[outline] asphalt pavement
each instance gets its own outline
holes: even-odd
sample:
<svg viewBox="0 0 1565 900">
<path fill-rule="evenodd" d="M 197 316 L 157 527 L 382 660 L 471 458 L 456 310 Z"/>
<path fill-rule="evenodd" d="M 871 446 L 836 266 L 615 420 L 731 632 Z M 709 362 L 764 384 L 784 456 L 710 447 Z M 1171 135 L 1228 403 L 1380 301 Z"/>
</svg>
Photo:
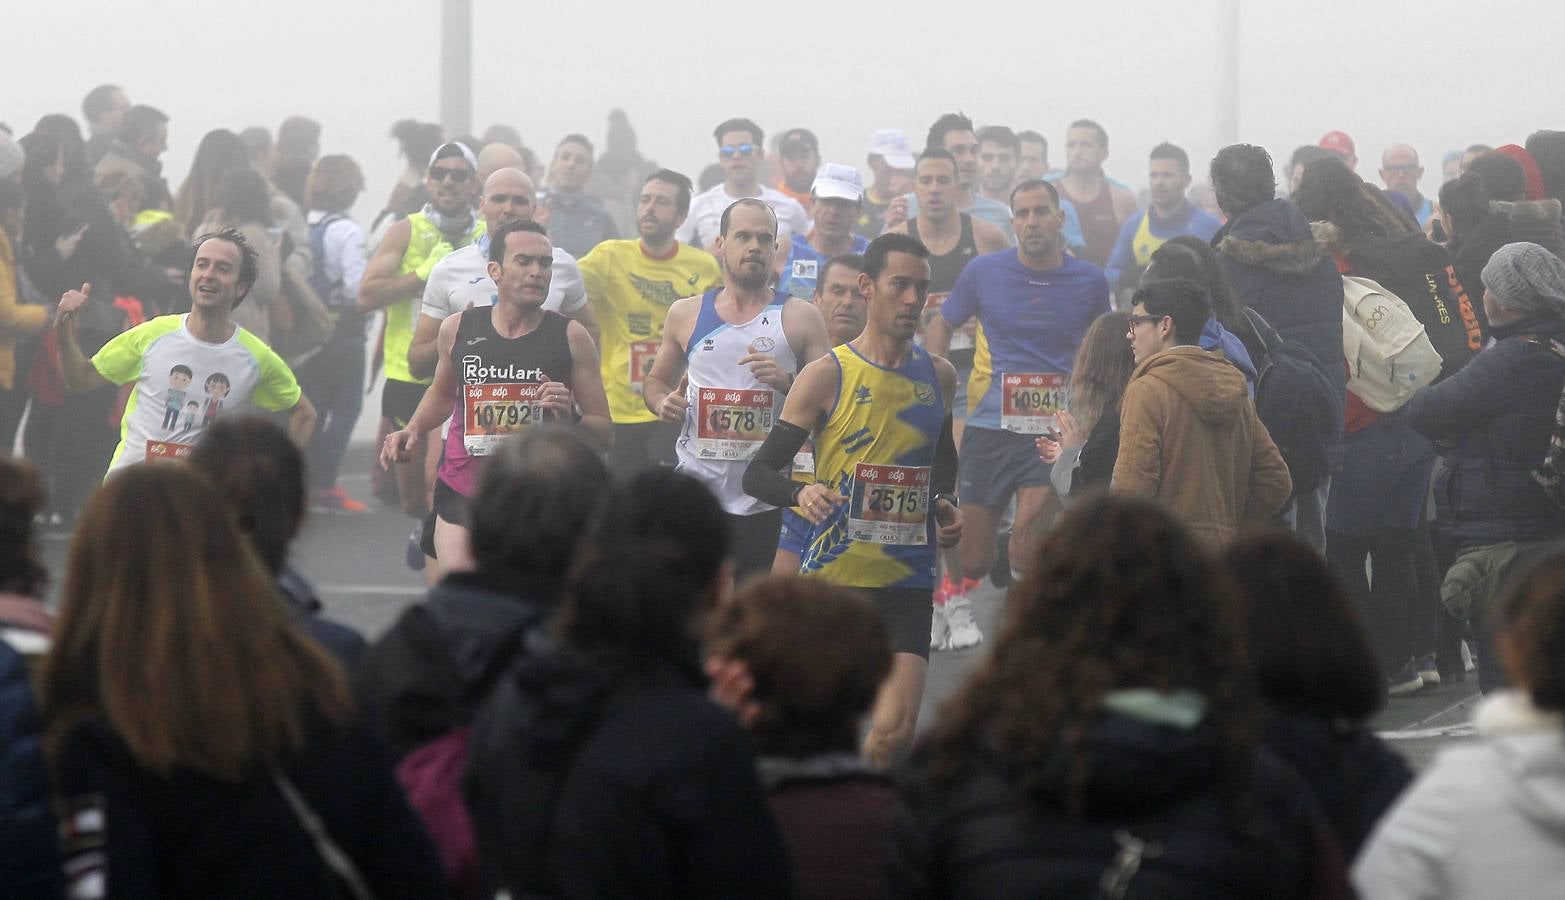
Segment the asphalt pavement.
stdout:
<svg viewBox="0 0 1565 900">
<path fill-rule="evenodd" d="M 372 640 L 390 626 L 402 609 L 419 598 L 426 588 L 422 576 L 405 565 L 405 546 L 414 521 L 395 509 L 388 509 L 369 499 L 370 445 L 358 442 L 350 451 L 342 483 L 351 495 L 369 502 L 371 511 L 357 515 L 311 514 L 294 547 L 293 564 L 315 584 L 329 616 L 361 630 Z M 1470 674 L 1465 683 L 1429 688 L 1407 698 L 1393 698 L 1373 722 L 1374 728 L 1418 768 L 1422 768 L 1440 746 L 1472 739 L 1471 714 L 1476 698 L 1476 675 Z M 919 728 L 926 728 L 935 720 L 936 710 L 985 651 L 983 646 L 966 650 L 933 653 Z M 993 635 L 1004 592 L 986 585 L 973 594 L 974 613 L 986 636 Z M 42 541 L 45 559 L 58 584 L 62 574 L 68 535 L 46 532 Z"/>
</svg>

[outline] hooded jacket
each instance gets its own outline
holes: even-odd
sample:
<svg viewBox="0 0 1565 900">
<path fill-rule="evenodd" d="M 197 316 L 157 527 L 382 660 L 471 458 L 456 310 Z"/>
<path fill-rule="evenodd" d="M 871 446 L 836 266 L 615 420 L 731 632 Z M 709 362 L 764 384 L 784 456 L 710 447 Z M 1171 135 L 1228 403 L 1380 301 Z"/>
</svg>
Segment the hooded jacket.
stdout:
<svg viewBox="0 0 1565 900">
<path fill-rule="evenodd" d="M 1266 520 L 1285 504 L 1293 489 L 1288 470 L 1249 397 L 1244 376 L 1219 353 L 1185 345 L 1155 354 L 1136 367 L 1121 404 L 1120 447 L 1113 478 L 1112 488 L 1154 498 L 1210 546 L 1219 547 L 1231 539 L 1241 524 Z"/>
<path fill-rule="evenodd" d="M 696 662 L 655 661 L 646 670 L 615 677 L 603 663 L 565 649 L 525 657 L 502 679 L 476 718 L 472 735 L 465 797 L 472 819 L 487 891 L 508 890 L 513 897 L 764 898 L 792 896 L 789 861 L 766 802 L 748 742 L 729 712 L 710 701 Z"/>
<path fill-rule="evenodd" d="M 1393 899 L 1439 897 L 1447 899 L 1556 896 L 1565 880 L 1565 758 L 1565 716 L 1538 710 L 1524 693 L 1502 691 L 1484 700 L 1474 718 L 1481 742 L 1447 747 L 1379 824 L 1353 869 L 1353 882 L 1364 897 Z"/>
<path fill-rule="evenodd" d="M 1219 791 L 1220 745 L 1214 729 L 1204 724 L 1188 730 L 1107 712 L 1087 728 L 1083 738 L 1088 764 L 1081 816 L 1070 815 L 1066 808 L 1070 765 L 1050 765 L 1042 797 L 1032 801 L 1018 796 L 1012 764 L 993 746 L 972 754 L 962 775 L 949 787 L 930 781 L 919 751 L 904 779 L 903 806 L 892 825 L 891 896 L 902 898 L 1124 897 L 1129 898 L 1274 898 L 1339 896 L 1346 890 L 1342 859 L 1307 791 L 1294 774 L 1269 755 L 1257 750 L 1251 796 L 1256 833 L 1246 838 L 1236 828 Z M 1123 895 L 1107 894 L 1101 886 L 1113 870 L 1129 880 Z M 1131 844 L 1147 843 L 1138 867 L 1119 865 Z"/>
<path fill-rule="evenodd" d="M 1343 287 L 1329 250 L 1313 237 L 1309 222 L 1290 201 L 1276 199 L 1260 203 L 1234 217 L 1214 236 L 1213 243 L 1237 297 L 1268 321 L 1285 338 L 1299 342 L 1316 357 L 1332 384 L 1345 392 L 1346 368 L 1342 334 Z"/>
<path fill-rule="evenodd" d="M 1557 199 L 1550 198 L 1539 200 L 1509 201 L 1492 201 L 1490 205 L 1492 211 L 1505 216 L 1511 224 L 1512 240 L 1536 243 L 1558 256 L 1565 257 L 1565 234 L 1561 230 L 1561 219 L 1562 203 Z"/>
</svg>

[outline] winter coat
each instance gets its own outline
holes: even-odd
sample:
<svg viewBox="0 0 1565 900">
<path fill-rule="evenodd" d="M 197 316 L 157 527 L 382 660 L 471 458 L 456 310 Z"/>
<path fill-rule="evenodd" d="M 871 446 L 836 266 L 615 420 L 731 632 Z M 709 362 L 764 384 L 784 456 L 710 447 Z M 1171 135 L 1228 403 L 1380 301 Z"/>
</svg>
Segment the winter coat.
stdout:
<svg viewBox="0 0 1565 900">
<path fill-rule="evenodd" d="M 0 229 L 0 388 L 11 390 L 24 381 L 25 373 L 17 372 L 18 346 L 43 330 L 50 318 L 47 306 L 26 304 L 21 294 L 21 282 L 12 243 L 8 234 Z"/>
<path fill-rule="evenodd" d="M 1313 237 L 1309 222 L 1291 202 L 1275 199 L 1261 203 L 1233 217 L 1212 239 L 1231 284 L 1241 302 L 1255 310 L 1285 338 L 1297 341 L 1312 353 L 1331 383 L 1345 392 L 1346 366 L 1342 333 L 1343 287 L 1328 249 Z"/>
<path fill-rule="evenodd" d="M 1083 735 L 1089 762 L 1080 817 L 1066 811 L 1069 769 L 1063 764 L 1049 766 L 1045 800 L 1018 798 L 1009 762 L 994 748 L 973 753 L 956 783 L 942 787 L 929 781 L 926 753 L 917 751 L 904 781 L 903 806 L 892 826 L 891 896 L 909 898 L 1099 897 L 1103 882 L 1134 842 L 1145 841 L 1154 852 L 1143 853 L 1122 897 L 1134 898 L 1270 898 L 1338 896 L 1345 890 L 1345 864 L 1304 784 L 1269 754 L 1256 751 L 1252 796 L 1254 836 L 1242 836 L 1219 791 L 1219 744 L 1213 728 L 1203 725 L 1187 730 L 1105 713 Z"/>
<path fill-rule="evenodd" d="M 1431 441 L 1410 427 L 1404 409 L 1379 417 L 1344 437 L 1341 469 L 1332 479 L 1327 507 L 1327 530 L 1346 535 L 1366 537 L 1380 534 L 1387 529 L 1412 532 L 1425 520 L 1430 480 L 1436 458 Z"/>
<path fill-rule="evenodd" d="M 471 723 L 476 710 L 521 646 L 527 631 L 541 627 L 554 612 L 561 590 L 557 579 L 533 578 L 524 586 L 514 579 L 498 578 L 479 573 L 452 573 L 431 589 L 426 600 L 406 609 L 389 631 L 368 649 L 359 667 L 355 686 L 398 759 L 425 743 Z M 525 587 L 527 594 L 518 596 L 517 587 Z"/>
<path fill-rule="evenodd" d="M 898 802 L 898 793 L 890 778 L 870 770 L 856 753 L 822 755 L 801 760 L 764 756 L 757 762 L 770 809 L 791 859 L 797 900 L 834 900 L 839 897 L 869 900 L 886 896 L 886 873 L 891 819 Z"/>
<path fill-rule="evenodd" d="M 487 890 L 508 889 L 514 897 L 764 898 L 791 896 L 789 861 L 766 803 L 746 737 L 728 712 L 710 701 L 696 664 L 651 663 L 653 669 L 614 681 L 606 670 L 564 648 L 549 654 L 524 656 L 500 682 L 474 721 L 465 796 L 472 818 Z"/>
<path fill-rule="evenodd" d="M 40 746 L 40 725 L 25 658 L 0 640 L 0 897 L 52 898 L 61 896 L 63 886 L 55 817 L 50 805 L 50 788 Z"/>
<path fill-rule="evenodd" d="M 1376 824 L 1412 781 L 1412 773 L 1404 759 L 1368 730 L 1357 724 L 1333 721 L 1305 713 L 1275 712 L 1266 719 L 1261 731 L 1262 744 L 1301 777 L 1317 801 L 1347 859 L 1353 859 Z"/>
<path fill-rule="evenodd" d="M 1112 488 L 1153 498 L 1211 547 L 1220 547 L 1231 539 L 1241 524 L 1265 521 L 1282 507 L 1293 490 L 1288 470 L 1249 398 L 1243 375 L 1219 353 L 1192 346 L 1177 346 L 1154 355 L 1137 366 L 1121 403 L 1119 453 L 1113 472 Z"/>
<path fill-rule="evenodd" d="M 1562 205 L 1559 199 L 1548 198 L 1539 200 L 1509 201 L 1491 201 L 1491 211 L 1507 216 L 1510 223 L 1513 240 L 1536 243 L 1558 256 L 1565 257 L 1565 234 L 1561 230 L 1561 215 Z"/>
<path fill-rule="evenodd" d="M 118 736 L 99 718 L 79 724 L 65 739 L 54 771 L 61 803 L 72 812 L 72 839 L 67 847 L 66 870 L 79 886 L 96 877 L 106 878 L 106 896 L 117 898 L 185 897 L 322 898 L 341 896 L 320 853 L 269 771 L 261 770 L 239 783 L 223 782 L 187 769 L 176 769 L 166 777 L 141 767 Z M 316 722 L 304 750 L 279 767 L 379 899 L 443 897 L 444 888 L 438 856 L 394 778 L 384 747 L 362 723 L 338 730 Z"/>
<path fill-rule="evenodd" d="M 1496 250 L 1505 245 L 1521 239 L 1514 234 L 1510 219 L 1504 214 L 1492 213 L 1457 239 L 1453 239 L 1449 246 L 1459 280 L 1467 293 L 1485 334 L 1489 334 L 1489 324 L 1482 300 L 1485 289 L 1481 277 L 1482 270 Z"/>
<path fill-rule="evenodd" d="M 1481 741 L 1446 747 L 1376 828 L 1353 868 L 1353 882 L 1363 897 L 1390 900 L 1439 897 L 1455 900 L 1557 896 L 1565 882 L 1565 716 L 1536 709 L 1524 693 L 1500 692 L 1485 699 L 1474 717 Z"/>
<path fill-rule="evenodd" d="M 278 587 L 297 625 L 303 631 L 331 653 L 348 673 L 355 673 L 366 648 L 365 639 L 356 629 L 321 616 L 323 606 L 309 581 L 298 571 L 285 564 L 277 576 Z"/>
<path fill-rule="evenodd" d="M 1565 341 L 1565 319 L 1547 318 L 1493 327 L 1496 342 L 1476 356 L 1464 369 L 1442 382 L 1419 390 L 1405 406 L 1410 426 L 1440 446 L 1445 465 L 1435 477 L 1434 492 L 1439 534 L 1455 549 L 1502 542 L 1548 540 L 1565 534 L 1565 511 L 1551 503 L 1530 473 L 1544 461 L 1565 377 L 1565 360 L 1548 349 L 1548 337 Z M 1527 335 L 1542 335 L 1542 344 L 1527 339 Z"/>
</svg>

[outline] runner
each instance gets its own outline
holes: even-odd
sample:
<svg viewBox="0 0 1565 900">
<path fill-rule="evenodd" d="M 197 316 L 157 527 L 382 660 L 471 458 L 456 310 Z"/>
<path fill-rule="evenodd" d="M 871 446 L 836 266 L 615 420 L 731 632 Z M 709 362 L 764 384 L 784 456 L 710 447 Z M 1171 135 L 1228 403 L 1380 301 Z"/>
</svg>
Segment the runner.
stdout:
<svg viewBox="0 0 1565 900">
<path fill-rule="evenodd" d="M 825 263 L 816 282 L 813 302 L 827 324 L 828 334 L 833 346 L 840 346 L 857 337 L 863 330 L 866 319 L 866 300 L 859 283 L 859 275 L 863 267 L 863 256 L 856 253 L 834 257 Z M 799 572 L 801 555 L 806 547 L 810 522 L 791 509 L 784 508 L 782 514 L 782 526 L 772 569 L 773 574 L 795 574 Z M 806 484 L 815 481 L 814 449 L 812 441 L 807 440 L 795 457 L 793 467 L 793 478 Z"/>
<path fill-rule="evenodd" d="M 776 252 L 777 219 L 768 203 L 748 198 L 734 202 L 721 216 L 716 252 L 722 264 L 726 287 L 677 301 L 669 310 L 661 346 L 645 383 L 645 404 L 665 421 L 684 423 L 676 448 L 679 471 L 701 480 L 713 491 L 729 518 L 737 576 L 767 572 L 773 563 L 781 521 L 781 510 L 748 496 L 742 488 L 744 469 L 763 441 L 798 369 L 824 354 L 829 344 L 822 315 L 810 304 L 770 290 L 767 286 Z"/>
<path fill-rule="evenodd" d="M 867 248 L 869 240 L 852 232 L 852 227 L 859 215 L 863 194 L 862 180 L 857 170 L 850 166 L 828 163 L 819 169 L 809 190 L 816 219 L 808 234 L 793 234 L 779 284 L 783 292 L 800 299 L 810 299 L 818 296 L 816 280 L 819 268 L 830 258 L 849 253 L 861 253 Z"/>
<path fill-rule="evenodd" d="M 273 411 L 289 411 L 288 434 L 303 449 L 312 436 L 317 414 L 286 364 L 261 340 L 232 321 L 232 312 L 244 299 L 257 277 L 256 251 L 232 228 L 200 236 L 195 242 L 188 283 L 192 312 L 154 318 L 111 339 L 89 360 L 82 354 L 74 324 L 77 312 L 88 302 L 92 286 L 66 292 L 59 302 L 56 323 L 62 370 L 67 386 L 74 391 L 138 382 L 127 400 L 121 423 L 121 438 L 109 465 L 108 473 L 145 460 L 184 458 L 218 415 L 253 407 Z M 192 407 L 204 410 L 203 416 L 192 415 Z"/>
<path fill-rule="evenodd" d="M 914 339 L 931 284 L 929 250 L 908 235 L 888 234 L 874 240 L 866 253 L 858 284 L 868 300 L 868 321 L 862 334 L 803 370 L 774 427 L 745 474 L 744 489 L 763 503 L 795 508 L 813 524 L 802 572 L 868 593 L 881 613 L 895 654 L 892 669 L 877 698 L 864 748 L 871 763 L 886 767 L 914 735 L 927 667 L 928 598 L 935 578 L 935 546 L 954 546 L 963 534 L 962 515 L 952 494 L 958 472 L 950 409 L 957 377 L 951 364 L 916 346 Z M 813 431 L 816 449 L 816 483 L 804 485 L 780 474 Z"/>
<path fill-rule="evenodd" d="M 531 179 L 517 168 L 502 168 L 491 174 L 484 187 L 478 210 L 486 231 L 473 242 L 444 256 L 433 268 L 426 283 L 419 315 L 408 353 L 408 369 L 416 378 L 430 377 L 435 371 L 438 353 L 437 340 L 440 325 L 446 318 L 469 308 L 493 306 L 498 292 L 488 272 L 489 236 L 511 221 L 532 220 L 536 208 L 535 191 Z M 548 297 L 542 307 L 581 322 L 591 335 L 596 331 L 596 323 L 586 298 L 582 277 L 576 259 L 560 247 L 554 247 Z"/>
<path fill-rule="evenodd" d="M 776 237 L 784 238 L 809 231 L 809 216 L 803 206 L 787 195 L 759 182 L 759 166 L 764 154 L 764 132 L 750 119 L 737 118 L 721 122 L 713 131 L 718 147 L 718 162 L 724 174 L 724 181 L 695 196 L 687 218 L 678 228 L 676 237 L 682 242 L 721 255 L 714 247 L 720 231 L 720 219 L 735 201 L 744 198 L 759 198 L 771 206 L 783 229 Z"/>
<path fill-rule="evenodd" d="M 720 284 L 720 270 L 713 255 L 675 240 L 673 235 L 689 213 L 693 189 L 688 177 L 664 168 L 647 176 L 640 190 L 636 219 L 639 239 L 604 241 L 580 260 L 580 269 L 599 327 L 602 377 L 614 424 L 614 442 L 608 458 L 610 471 L 623 480 L 650 466 L 673 466 L 677 427 L 660 421 L 643 401 L 643 383 L 663 339 L 665 317 L 671 305 L 680 297 L 700 294 Z"/>
<path fill-rule="evenodd" d="M 489 276 L 497 285 L 498 299 L 493 306 L 472 308 L 446 319 L 439 328 L 439 355 L 433 382 L 406 427 L 387 436 L 380 456 L 383 467 L 417 458 L 420 440 L 449 418 L 452 422 L 434 491 L 436 559 L 442 572 L 471 570 L 468 498 L 476 485 L 484 457 L 493 453 L 506 436 L 548 420 L 579 421 L 586 433 L 605 449 L 612 439 L 608 408 L 599 374 L 596 349 L 583 326 L 545 308 L 554 254 L 543 227 L 527 219 L 503 225 L 490 242 Z"/>
<path fill-rule="evenodd" d="M 981 325 L 969 395 L 971 414 L 961 442 L 960 494 L 964 498 L 967 521 L 960 548 L 962 571 L 968 578 L 980 578 L 995 566 L 997 527 L 1014 494 L 1017 503 L 1008 555 L 1013 568 L 1030 557 L 1045 523 L 1044 510 L 1053 498 L 1049 467 L 1039 459 L 1034 442 L 1037 435 L 1054 432 L 1054 415 L 1064 407 L 1064 393 L 1076 351 L 1093 319 L 1110 310 L 1108 286 L 1101 269 L 1064 253 L 1059 196 L 1053 184 L 1037 179 L 1019 185 L 1010 197 L 1020 246 L 980 257 L 965 269 L 925 336 L 930 352 L 941 353 L 954 331 L 975 316 Z M 970 613 L 959 626 L 955 607 L 951 608 L 951 645 L 964 646 L 978 628 L 967 629 Z"/>
<path fill-rule="evenodd" d="M 472 210 L 477 161 L 470 149 L 454 141 L 439 146 L 430 158 L 426 180 L 431 199 L 422 210 L 390 225 L 373 254 L 361 282 L 357 307 L 363 312 L 385 309 L 383 344 L 385 379 L 382 396 L 382 433 L 406 428 L 430 381 L 411 372 L 408 360 L 418 306 L 433 268 L 445 255 L 478 239 L 486 227 Z M 438 458 L 438 446 L 430 445 L 427 458 L 411 459 L 394 467 L 402 508 L 407 514 L 423 520 L 428 513 L 429 487 Z M 419 551 L 421 528 L 416 528 L 409 541 L 408 560 L 415 568 L 423 568 L 426 555 Z"/>
<path fill-rule="evenodd" d="M 1071 122 L 1066 139 L 1067 170 L 1054 181 L 1063 199 L 1069 201 L 1079 217 L 1085 244 L 1082 258 L 1100 267 L 1107 263 L 1123 223 L 1138 211 L 1135 194 L 1105 176 L 1102 164 L 1109 156 L 1108 135 L 1102 126 L 1088 118 Z"/>
<path fill-rule="evenodd" d="M 924 326 L 939 315 L 939 311 L 966 265 L 982 254 L 996 252 L 1008 246 L 1005 236 L 993 225 L 959 209 L 961 195 L 958 185 L 960 174 L 955 157 L 942 149 L 927 149 L 915 168 L 915 196 L 920 200 L 916 216 L 892 229 L 894 233 L 906 233 L 930 249 L 931 288 L 924 314 Z M 944 576 L 932 598 L 935 608 L 931 645 L 933 649 L 958 649 L 979 643 L 983 639 L 972 619 L 967 594 L 979 585 L 978 579 L 963 579 L 955 550 L 942 554 Z M 967 412 L 966 387 L 973 365 L 977 328 L 976 324 L 954 335 L 944 353 L 957 372 L 957 392 L 952 408 L 955 431 L 954 438 L 960 444 Z M 954 635 L 949 625 L 954 611 L 956 627 Z"/>
</svg>

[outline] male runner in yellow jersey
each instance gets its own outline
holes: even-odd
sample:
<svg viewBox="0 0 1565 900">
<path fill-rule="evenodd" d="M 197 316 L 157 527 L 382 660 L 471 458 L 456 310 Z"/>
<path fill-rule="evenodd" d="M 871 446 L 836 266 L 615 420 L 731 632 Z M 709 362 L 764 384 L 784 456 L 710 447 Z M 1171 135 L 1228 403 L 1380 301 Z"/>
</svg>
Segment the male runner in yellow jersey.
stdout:
<svg viewBox="0 0 1565 900">
<path fill-rule="evenodd" d="M 886 767 L 914 734 L 926 673 L 936 546 L 953 547 L 961 538 L 962 516 L 954 497 L 957 469 L 951 412 L 957 373 L 948 361 L 925 352 L 913 342 L 928 295 L 930 281 L 929 250 L 908 235 L 885 234 L 868 246 L 858 283 L 868 301 L 868 321 L 861 335 L 803 368 L 776 423 L 744 474 L 744 490 L 765 503 L 796 509 L 813 524 L 801 566 L 803 574 L 864 591 L 874 601 L 886 625 L 895 652 L 892 670 L 878 696 L 864 750 L 871 763 Z M 805 486 L 784 475 L 800 445 L 814 433 L 816 482 Z"/>
<path fill-rule="evenodd" d="M 638 238 L 603 241 L 578 261 L 589 301 L 598 321 L 602 379 L 610 404 L 615 439 L 608 457 L 610 471 L 619 479 L 627 479 L 648 466 L 673 465 L 677 426 L 662 422 L 643 402 L 643 384 L 662 341 L 665 320 L 670 306 L 680 298 L 702 294 L 722 282 L 718 264 L 711 254 L 675 240 L 673 235 L 689 213 L 693 189 L 688 177 L 664 168 L 646 176 L 637 203 Z"/>
</svg>

